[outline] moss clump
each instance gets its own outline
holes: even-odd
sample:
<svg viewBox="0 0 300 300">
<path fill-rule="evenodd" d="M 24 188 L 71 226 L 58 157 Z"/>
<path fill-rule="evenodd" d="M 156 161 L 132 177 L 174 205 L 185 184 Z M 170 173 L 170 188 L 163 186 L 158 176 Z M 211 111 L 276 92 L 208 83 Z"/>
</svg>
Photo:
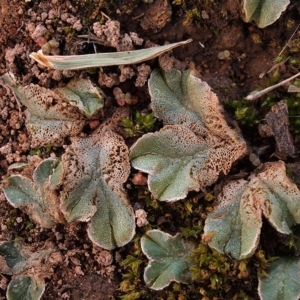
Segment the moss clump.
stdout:
<svg viewBox="0 0 300 300">
<path fill-rule="evenodd" d="M 209 247 L 203 240 L 190 256 L 191 269 L 193 278 L 193 280 L 201 286 L 199 293 L 204 297 L 202 299 L 240 299 L 247 300 L 254 299 L 253 291 L 255 291 L 257 285 L 254 278 L 257 276 L 267 276 L 267 270 L 270 263 L 275 258 L 266 259 L 264 252 L 260 250 L 256 252 L 254 256 L 248 259 L 237 261 L 230 258 Z"/>
<path fill-rule="evenodd" d="M 289 122 L 291 131 L 295 134 L 298 135 L 300 134 L 300 93 L 296 93 L 295 95 L 291 94 L 292 95 L 291 97 L 287 97 L 284 99 L 287 104 L 289 112 Z"/>
<path fill-rule="evenodd" d="M 250 101 L 244 99 L 240 100 L 232 100 L 227 103 L 227 107 L 234 115 L 234 117 L 242 127 L 251 128 L 255 127 L 259 124 L 264 120 L 265 116 L 272 107 L 274 105 L 279 101 L 279 97 L 275 96 L 273 93 L 264 98 L 262 102 L 258 103 L 254 103 Z M 289 124 L 291 132 L 296 135 L 300 135 L 300 93 L 289 93 L 288 97 L 284 97 L 284 101 L 285 101 L 288 107 L 289 115 Z M 300 81 L 296 82 L 295 80 L 296 84 L 300 84 Z"/>
<path fill-rule="evenodd" d="M 220 295 L 222 290 L 230 290 L 229 278 L 237 275 L 234 269 L 232 261 L 218 252 L 209 248 L 207 245 L 200 243 L 200 245 L 195 249 L 190 257 L 191 263 L 191 268 L 193 279 L 201 284 L 202 288 L 201 287 L 200 292 L 204 297 L 208 297 Z"/>
<path fill-rule="evenodd" d="M 269 264 L 274 258 L 266 258 L 265 253 L 261 250 L 258 251 L 250 258 L 238 261 L 225 256 L 208 246 L 209 236 L 203 240 L 201 236 L 203 232 L 203 228 L 206 214 L 212 210 L 211 203 L 213 199 L 213 193 L 193 193 L 187 198 L 181 201 L 175 203 L 161 202 L 153 198 L 146 186 L 136 186 L 131 191 L 136 202 L 134 205 L 142 206 L 148 214 L 147 219 L 150 222 L 148 226 L 136 229 L 138 232 L 132 243 L 127 246 L 127 255 L 121 263 L 122 269 L 122 280 L 119 287 L 119 299 L 125 300 L 140 299 L 162 299 L 173 300 L 177 299 L 188 300 L 199 299 L 204 300 L 219 299 L 226 300 L 253 300 L 258 299 L 257 292 L 258 277 L 267 275 Z M 143 278 L 143 272 L 148 262 L 141 249 L 140 240 L 143 235 L 147 230 L 157 228 L 172 234 L 178 231 L 179 227 L 183 237 L 198 241 L 198 245 L 189 258 L 193 280 L 190 284 L 171 283 L 169 287 L 159 291 L 150 290 L 145 284 Z"/>
<path fill-rule="evenodd" d="M 148 297 L 149 293 L 143 281 L 142 276 L 143 269 L 146 264 L 146 259 L 143 254 L 141 248 L 140 244 L 140 240 L 142 236 L 142 233 L 138 233 L 133 240 L 132 246 L 130 250 L 131 254 L 127 255 L 125 259 L 121 262 L 121 266 L 123 267 L 125 272 L 122 273 L 122 281 L 120 282 L 119 289 L 120 293 L 118 298 L 124 300 L 147 299 L 151 299 Z"/>
<path fill-rule="evenodd" d="M 192 24 L 194 20 L 199 20 L 201 19 L 201 15 L 200 12 L 196 6 L 195 8 L 187 10 L 186 9 L 185 16 L 185 20 L 183 21 L 183 25 L 186 26 L 190 25 Z"/>
<path fill-rule="evenodd" d="M 134 116 L 133 118 L 125 118 L 121 119 L 121 122 L 125 132 L 129 137 L 137 136 L 141 134 L 153 131 L 154 125 L 156 118 L 155 118 L 153 113 L 146 114 L 140 113 L 142 112 L 137 111 Z"/>
<path fill-rule="evenodd" d="M 251 102 L 247 100 L 243 99 L 241 100 L 230 100 L 226 105 L 229 110 L 233 112 L 235 118 L 239 123 L 241 125 L 247 127 L 252 127 L 256 126 L 260 123 L 260 119 L 261 119 L 257 109 L 255 107 L 252 102 Z"/>
</svg>

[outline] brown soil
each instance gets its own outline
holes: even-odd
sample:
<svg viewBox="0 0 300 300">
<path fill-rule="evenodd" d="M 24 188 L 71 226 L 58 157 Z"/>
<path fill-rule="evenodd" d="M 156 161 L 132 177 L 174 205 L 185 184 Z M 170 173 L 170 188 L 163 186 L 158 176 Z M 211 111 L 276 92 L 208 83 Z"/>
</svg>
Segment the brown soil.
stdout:
<svg viewBox="0 0 300 300">
<path fill-rule="evenodd" d="M 266 85 L 266 79 L 258 76 L 272 68 L 273 61 L 285 45 L 295 29 L 299 20 L 300 6 L 297 0 L 292 1 L 288 9 L 276 23 L 264 29 L 257 28 L 254 23 L 244 23 L 241 17 L 240 0 L 204 1 L 183 1 L 182 5 L 172 5 L 170 0 L 154 0 L 153 5 L 134 0 L 118 1 L 118 6 L 115 1 L 41 0 L 37 1 L 11 0 L 2 0 L 0 4 L 0 76 L 10 70 L 22 84 L 34 83 L 46 87 L 54 87 L 64 84 L 76 72 L 62 73 L 57 81 L 53 70 L 39 68 L 28 56 L 31 52 L 39 50 L 42 44 L 51 39 L 57 40 L 60 45 L 58 50 L 60 54 L 75 54 L 92 53 L 96 51 L 115 51 L 111 46 L 88 43 L 77 35 L 86 34 L 92 31 L 92 24 L 102 18 L 101 11 L 106 13 L 112 20 L 120 21 L 122 33 L 134 32 L 146 41 L 161 45 L 167 42 L 175 42 L 191 38 L 193 42 L 185 46 L 173 50 L 174 58 L 186 67 L 195 69 L 199 74 L 215 91 L 223 103 L 235 99 L 241 99 L 253 90 Z M 28 230 L 29 219 L 26 215 L 10 206 L 0 190 L 0 241 L 11 240 L 20 237 L 25 244 L 39 245 L 49 240 L 55 243 L 62 256 L 62 261 L 56 265 L 47 280 L 47 286 L 43 299 L 69 299 L 74 300 L 115 299 L 123 270 L 118 262 L 126 257 L 127 247 L 113 251 L 107 251 L 96 247 L 87 237 L 85 224 L 58 226 L 52 230 L 45 230 L 38 228 Z M 26 161 L 30 150 L 26 129 L 24 125 L 24 109 L 14 98 L 11 91 L 0 85 L 0 177 L 6 176 L 9 164 Z M 141 107 L 148 107 L 149 97 L 146 86 L 140 87 L 134 86 L 135 76 L 121 84 L 123 89 L 137 95 L 144 101 Z M 269 157 L 275 150 L 275 143 L 269 139 L 257 139 L 257 130 L 250 132 L 243 132 L 249 139 L 250 146 L 259 148 L 261 142 L 265 145 L 270 144 Z M 5 289 L 11 277 L 0 274 L 0 299 L 5 299 Z M 189 20 L 186 11 L 196 6 L 203 16 Z M 107 103 L 117 106 L 113 98 L 112 88 L 102 87 L 108 97 Z M 45 34 L 35 37 L 33 33 L 39 23 L 47 29 Z M 82 28 L 74 28 L 74 22 L 65 18 L 64 13 L 81 21 Z M 224 60 L 218 59 L 218 54 L 225 50 L 230 51 L 230 57 Z M 237 172 L 249 171 L 247 157 Z M 295 70 L 287 68 L 282 74 L 282 79 L 289 77 Z M 89 75 L 94 83 L 101 82 L 96 71 Z M 152 69 L 158 66 L 158 60 L 154 59 L 147 63 Z M 104 73 L 119 72 L 114 68 L 104 68 Z M 288 158 L 288 162 L 293 163 L 297 167 L 297 159 Z M 62 149 L 54 149 L 58 156 Z M 277 97 L 280 98 L 282 89 L 279 89 Z M 132 144 L 133 140 L 129 138 L 128 143 Z"/>
</svg>

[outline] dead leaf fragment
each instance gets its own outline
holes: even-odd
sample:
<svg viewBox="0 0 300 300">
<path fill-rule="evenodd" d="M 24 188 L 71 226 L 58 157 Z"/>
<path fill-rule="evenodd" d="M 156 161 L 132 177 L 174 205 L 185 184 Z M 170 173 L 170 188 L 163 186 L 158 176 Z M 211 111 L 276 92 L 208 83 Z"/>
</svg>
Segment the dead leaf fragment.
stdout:
<svg viewBox="0 0 300 300">
<path fill-rule="evenodd" d="M 271 128 L 279 151 L 292 157 L 295 156 L 295 149 L 292 137 L 289 131 L 288 113 L 288 109 L 287 105 L 284 101 L 280 101 L 280 102 L 273 106 L 270 111 L 265 117 L 268 124 Z"/>
</svg>

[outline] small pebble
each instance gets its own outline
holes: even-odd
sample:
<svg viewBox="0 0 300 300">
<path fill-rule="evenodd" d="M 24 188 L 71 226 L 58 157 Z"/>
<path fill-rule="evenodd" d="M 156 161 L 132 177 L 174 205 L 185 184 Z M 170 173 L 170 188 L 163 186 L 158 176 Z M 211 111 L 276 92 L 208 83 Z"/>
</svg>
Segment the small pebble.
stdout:
<svg viewBox="0 0 300 300">
<path fill-rule="evenodd" d="M 22 223 L 23 221 L 22 217 L 17 217 L 16 220 L 17 223 Z"/>
</svg>

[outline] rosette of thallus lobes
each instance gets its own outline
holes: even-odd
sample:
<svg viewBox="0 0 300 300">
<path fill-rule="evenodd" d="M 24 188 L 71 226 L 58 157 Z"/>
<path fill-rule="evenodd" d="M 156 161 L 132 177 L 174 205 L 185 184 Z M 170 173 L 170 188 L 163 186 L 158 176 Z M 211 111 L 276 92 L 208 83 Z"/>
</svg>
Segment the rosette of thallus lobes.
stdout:
<svg viewBox="0 0 300 300">
<path fill-rule="evenodd" d="M 86 124 L 95 119 L 99 119 L 100 111 L 103 106 L 102 92 L 87 79 L 75 79 L 69 82 L 65 87 L 52 90 L 32 84 L 24 87 L 17 82 L 11 74 L 5 74 L 1 78 L 4 83 L 11 88 L 18 100 L 27 107 L 25 123 L 29 134 L 32 147 L 54 146 L 58 147 L 63 145 L 66 138 L 70 139 L 71 143 L 65 148 L 65 152 L 61 158 L 49 158 L 40 162 L 33 171 L 31 177 L 25 169 L 22 175 L 18 172 L 6 178 L 3 187 L 4 193 L 10 204 L 26 212 L 35 223 L 44 228 L 54 227 L 57 223 L 88 222 L 87 234 L 93 242 L 106 249 L 111 249 L 128 243 L 132 238 L 135 232 L 135 220 L 133 211 L 123 186 L 130 173 L 129 152 L 123 138 L 114 132 L 113 126 L 107 125 L 102 125 L 89 136 L 85 137 L 78 136 Z M 31 168 L 30 164 L 24 168 Z M 20 170 L 14 169 L 13 173 Z"/>
<path fill-rule="evenodd" d="M 233 162 L 246 153 L 246 143 L 236 130 L 230 127 L 225 120 L 222 108 L 216 95 L 206 82 L 202 81 L 191 69 L 182 73 L 177 70 L 166 72 L 154 69 L 149 80 L 149 90 L 151 95 L 152 107 L 155 116 L 163 121 L 164 126 L 160 131 L 143 135 L 132 147 L 130 153 L 131 163 L 133 167 L 149 174 L 148 179 L 149 189 L 154 197 L 162 201 L 173 201 L 185 198 L 189 191 L 197 191 L 214 183 L 221 172 L 225 174 L 229 172 Z"/>
<path fill-rule="evenodd" d="M 148 187 L 154 197 L 162 201 L 175 201 L 185 198 L 189 191 L 197 191 L 215 183 L 220 173 L 226 174 L 236 160 L 246 154 L 246 144 L 241 135 L 228 125 L 217 97 L 206 83 L 197 77 L 191 69 L 182 73 L 176 70 L 165 72 L 155 70 L 152 74 L 149 83 L 153 111 L 156 117 L 163 121 L 164 126 L 160 131 L 142 136 L 131 148 L 130 155 L 132 166 L 148 174 Z M 258 246 L 263 217 L 280 233 L 288 235 L 293 233 L 292 227 L 300 222 L 300 190 L 287 176 L 285 164 L 281 161 L 262 164 L 248 178 L 231 181 L 224 185 L 222 192 L 218 195 L 212 212 L 208 213 L 204 228 L 204 237 L 210 247 L 236 260 L 252 257 Z M 144 272 L 144 280 L 151 289 L 162 289 L 172 281 L 187 282 L 191 280 L 188 257 L 196 246 L 193 242 L 185 239 L 179 234 L 173 236 L 158 230 L 150 230 L 143 237 L 141 241 L 142 250 L 149 259 L 149 263 Z M 284 299 L 298 299 L 300 295 L 299 276 L 300 263 L 298 257 L 283 257 L 272 263 L 268 271 L 269 277 L 259 279 L 258 293 L 261 299 L 275 299 L 278 294 Z M 277 285 L 279 279 L 287 284 Z M 288 272 L 282 272 L 285 267 Z"/>
<path fill-rule="evenodd" d="M 154 197 L 162 201 L 175 201 L 185 198 L 189 191 L 198 191 L 214 183 L 221 172 L 225 174 L 229 171 L 233 162 L 246 153 L 246 143 L 236 130 L 230 127 L 226 122 L 223 111 L 216 94 L 212 92 L 208 84 L 200 79 L 191 69 L 182 73 L 176 69 L 166 73 L 160 70 L 154 70 L 149 80 L 149 87 L 152 108 L 155 116 L 163 121 L 164 126 L 160 131 L 143 135 L 131 148 L 130 153 L 131 164 L 135 168 L 148 174 L 148 187 Z M 191 280 L 188 257 L 195 247 L 194 243 L 185 239 L 179 234 L 172 236 L 167 233 L 157 230 L 150 230 L 143 237 L 141 241 L 142 250 L 149 259 L 149 263 L 144 272 L 144 280 L 151 289 L 161 289 L 167 286 L 171 281 L 186 282 Z"/>
</svg>

